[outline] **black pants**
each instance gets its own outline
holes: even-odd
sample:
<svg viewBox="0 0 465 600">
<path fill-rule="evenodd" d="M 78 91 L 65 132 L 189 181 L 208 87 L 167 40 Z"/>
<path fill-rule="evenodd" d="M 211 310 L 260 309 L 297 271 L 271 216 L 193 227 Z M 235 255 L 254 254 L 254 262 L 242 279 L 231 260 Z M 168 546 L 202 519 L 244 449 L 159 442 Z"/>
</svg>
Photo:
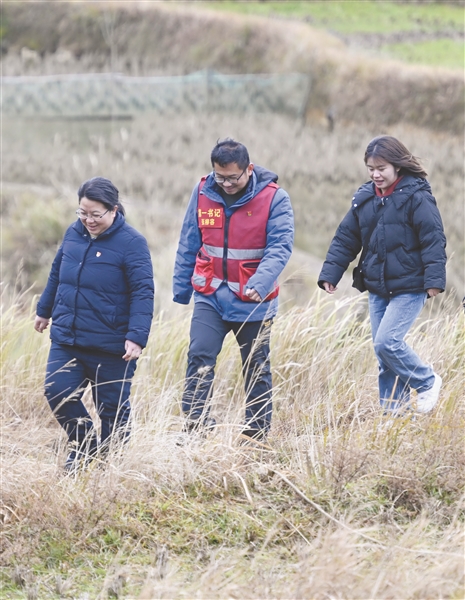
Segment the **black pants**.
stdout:
<svg viewBox="0 0 465 600">
<path fill-rule="evenodd" d="M 272 411 L 272 381 L 269 356 L 270 348 L 271 319 L 266 321 L 238 322 L 224 321 L 215 309 L 206 303 L 199 302 L 195 304 L 191 325 L 186 380 L 182 403 L 183 412 L 192 419 L 207 418 L 209 409 L 206 405 L 212 391 L 215 365 L 224 340 L 229 331 L 233 331 L 240 347 L 246 395 L 246 427 L 267 432 L 270 427 Z"/>
</svg>

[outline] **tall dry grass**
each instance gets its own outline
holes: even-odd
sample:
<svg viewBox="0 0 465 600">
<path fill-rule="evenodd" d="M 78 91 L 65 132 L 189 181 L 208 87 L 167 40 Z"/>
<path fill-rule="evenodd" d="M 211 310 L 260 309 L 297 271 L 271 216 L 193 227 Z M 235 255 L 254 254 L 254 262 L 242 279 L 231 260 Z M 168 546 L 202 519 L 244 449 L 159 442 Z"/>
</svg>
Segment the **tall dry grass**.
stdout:
<svg viewBox="0 0 465 600">
<path fill-rule="evenodd" d="M 238 349 L 233 339 L 227 339 L 218 366 L 212 410 L 220 425 L 208 439 L 181 437 L 180 401 L 187 348 L 189 314 L 175 318 L 160 316 L 154 324 L 148 347 L 138 365 L 133 390 L 133 432 L 129 447 L 113 449 L 106 464 L 95 464 L 78 476 L 64 476 L 61 469 L 65 455 L 64 439 L 42 396 L 42 382 L 49 341 L 32 330 L 32 316 L 19 308 L 24 302 L 5 300 L 2 325 L 1 407 L 2 495 L 2 598 L 259 598 L 458 599 L 463 597 L 464 441 L 464 315 L 447 299 L 436 317 L 429 307 L 410 335 L 410 341 L 424 359 L 432 363 L 445 380 L 440 402 L 433 415 L 399 421 L 390 429 L 383 429 L 377 398 L 377 375 L 363 299 L 335 301 L 318 292 L 307 306 L 282 313 L 273 326 L 274 419 L 270 439 L 271 449 L 242 447 L 237 440 L 243 414 L 243 395 Z"/>
<path fill-rule="evenodd" d="M 461 138 L 400 126 L 385 129 L 336 124 L 335 131 L 329 132 L 325 123 L 313 122 L 304 126 L 301 121 L 279 114 L 186 114 L 147 115 L 131 122 L 4 122 L 2 134 L 5 148 L 2 158 L 4 178 L 2 189 L 3 247 L 2 258 L 5 277 L 10 282 L 15 280 L 21 260 L 25 263 L 21 283 L 27 287 L 38 281 L 36 292 L 44 285 L 48 267 L 65 228 L 75 218 L 76 192 L 81 182 L 95 175 L 103 175 L 112 179 L 120 190 L 130 221 L 146 235 L 153 255 L 157 287 L 157 310 L 168 310 L 171 305 L 171 278 L 178 236 L 190 193 L 200 177 L 211 169 L 209 159 L 211 150 L 219 137 L 232 136 L 248 145 L 252 161 L 278 173 L 280 184 L 289 192 L 295 212 L 296 232 L 296 247 L 308 255 L 295 255 L 290 273 L 299 269 L 298 279 L 305 280 L 303 288 L 304 304 L 313 290 L 321 263 L 338 224 L 348 209 L 354 191 L 367 177 L 363 156 L 368 141 L 380 132 L 398 136 L 414 153 L 423 159 L 444 221 L 448 245 L 448 290 L 457 289 L 457 297 L 461 299 L 465 283 L 465 216 L 463 176 L 464 155 Z"/>
<path fill-rule="evenodd" d="M 4 23 L 2 43 L 6 56 L 3 60 L 3 74 L 83 72 L 121 72 L 138 75 L 150 75 L 162 72 L 175 74 L 208 68 L 230 73 L 269 73 L 298 72 L 310 74 L 312 81 L 307 109 L 324 115 L 328 109 L 332 108 L 340 119 L 373 126 L 391 126 L 398 123 L 411 123 L 417 126 L 455 134 L 464 128 L 463 76 L 459 69 L 455 70 L 413 66 L 356 53 L 334 36 L 303 23 L 275 20 L 246 15 L 209 11 L 194 2 L 129 2 L 49 3 L 6 3 L 3 9 Z M 37 50 L 38 60 L 27 66 L 17 58 L 23 46 Z"/>
</svg>

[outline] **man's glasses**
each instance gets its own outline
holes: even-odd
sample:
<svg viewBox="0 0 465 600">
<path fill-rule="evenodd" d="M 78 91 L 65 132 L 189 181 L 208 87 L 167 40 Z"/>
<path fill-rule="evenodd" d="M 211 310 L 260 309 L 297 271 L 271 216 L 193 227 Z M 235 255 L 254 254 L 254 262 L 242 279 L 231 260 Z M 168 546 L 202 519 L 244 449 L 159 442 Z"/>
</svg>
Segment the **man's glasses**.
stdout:
<svg viewBox="0 0 465 600">
<path fill-rule="evenodd" d="M 215 182 L 220 184 L 223 183 L 227 182 L 231 184 L 236 184 L 246 171 L 247 167 L 242 171 L 240 175 L 224 177 L 214 172 L 213 174 Z"/>
<path fill-rule="evenodd" d="M 103 218 L 109 211 L 111 209 L 107 209 L 103 214 L 97 213 L 88 214 L 84 211 L 80 209 L 76 209 L 76 215 L 81 219 L 86 220 L 84 219 L 93 220 L 99 220 Z"/>
</svg>

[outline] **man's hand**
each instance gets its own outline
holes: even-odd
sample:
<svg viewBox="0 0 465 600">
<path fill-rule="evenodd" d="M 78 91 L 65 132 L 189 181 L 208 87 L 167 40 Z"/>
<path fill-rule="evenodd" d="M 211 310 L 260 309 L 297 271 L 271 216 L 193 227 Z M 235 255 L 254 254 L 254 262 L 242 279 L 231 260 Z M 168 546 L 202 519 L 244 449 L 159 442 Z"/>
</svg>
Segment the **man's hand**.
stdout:
<svg viewBox="0 0 465 600">
<path fill-rule="evenodd" d="M 430 288 L 426 290 L 426 294 L 427 293 L 429 297 L 434 297 L 438 295 L 441 291 L 440 289 L 436 288 Z"/>
<path fill-rule="evenodd" d="M 126 353 L 121 357 L 125 360 L 128 361 L 139 358 L 141 354 L 142 350 L 142 348 L 137 344 L 129 340 L 125 340 L 125 347 Z"/>
<path fill-rule="evenodd" d="M 252 288 L 247 288 L 244 294 L 252 300 L 259 303 L 260 301 L 261 303 L 262 299 L 260 295 Z"/>
<path fill-rule="evenodd" d="M 49 319 L 41 317 L 36 315 L 34 323 L 34 329 L 40 333 L 42 333 L 48 327 L 49 323 Z"/>
<path fill-rule="evenodd" d="M 338 288 L 334 286 L 329 282 L 325 282 L 327 281 L 323 282 L 323 286 L 326 292 L 330 294 L 334 294 L 337 289 Z"/>
</svg>

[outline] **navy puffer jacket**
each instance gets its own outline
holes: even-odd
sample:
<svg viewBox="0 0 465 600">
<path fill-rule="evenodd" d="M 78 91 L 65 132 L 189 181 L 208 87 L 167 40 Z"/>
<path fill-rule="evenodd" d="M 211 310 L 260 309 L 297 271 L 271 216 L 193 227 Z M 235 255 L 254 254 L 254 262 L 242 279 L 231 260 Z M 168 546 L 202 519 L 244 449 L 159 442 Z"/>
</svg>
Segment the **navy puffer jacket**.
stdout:
<svg viewBox="0 0 465 600">
<path fill-rule="evenodd" d="M 147 342 L 153 314 L 154 286 L 151 258 L 145 238 L 125 221 L 124 216 L 118 212 L 112 225 L 93 241 L 80 220 L 72 224 L 66 232 L 62 243 L 53 262 L 47 285 L 37 305 L 37 316 L 52 319 L 50 337 L 56 343 L 103 351 L 122 356 L 125 351 L 124 345 L 126 339 L 145 347 Z"/>
<path fill-rule="evenodd" d="M 420 293 L 432 288 L 445 289 L 446 241 L 441 217 L 427 180 L 406 175 L 399 182 L 391 195 L 383 198 L 376 196 L 374 182 L 369 182 L 362 185 L 353 197 L 352 207 L 341 222 L 332 241 L 317 284 L 323 288 L 324 280 L 336 286 L 349 265 L 358 255 L 367 236 L 377 211 L 385 204 L 382 214 L 370 238 L 368 249 L 362 268 L 365 285 L 368 291 L 383 297 L 404 293 Z"/>
</svg>

